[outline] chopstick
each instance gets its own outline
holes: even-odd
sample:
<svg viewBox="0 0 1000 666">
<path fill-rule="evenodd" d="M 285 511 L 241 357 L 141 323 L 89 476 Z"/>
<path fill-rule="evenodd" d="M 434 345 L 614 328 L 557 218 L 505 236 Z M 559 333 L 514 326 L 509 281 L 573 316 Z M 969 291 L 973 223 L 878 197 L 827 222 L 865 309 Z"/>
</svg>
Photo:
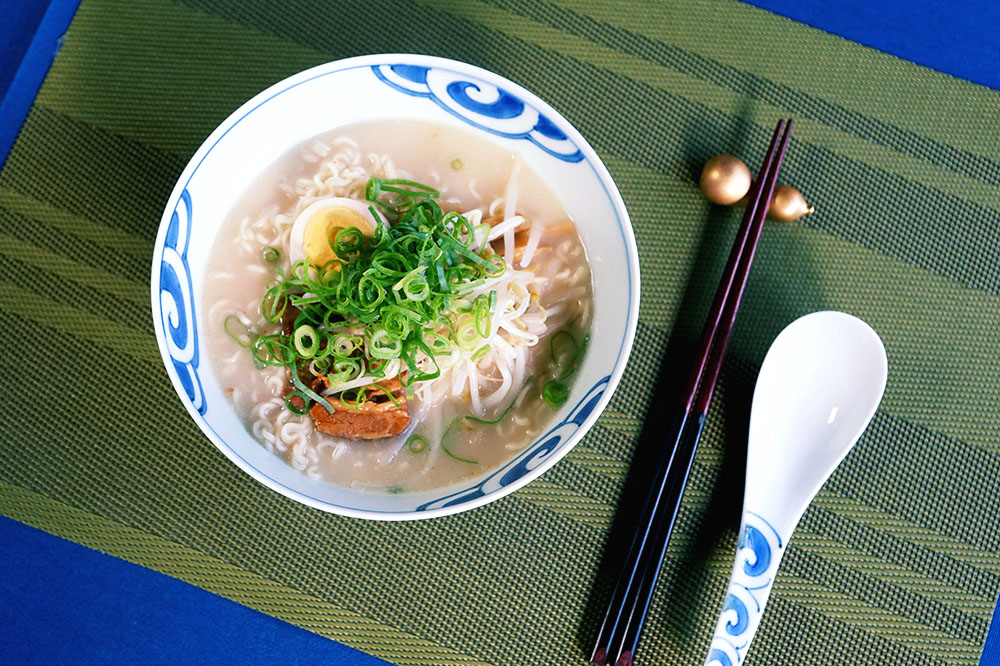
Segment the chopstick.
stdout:
<svg viewBox="0 0 1000 666">
<path fill-rule="evenodd" d="M 792 122 L 779 121 L 773 135 L 761 170 L 749 193 L 749 201 L 703 330 L 696 359 L 668 438 L 669 454 L 661 457 L 626 559 L 605 613 L 590 660 L 599 664 L 631 665 L 662 562 L 675 522 L 729 340 L 785 152 Z"/>
</svg>

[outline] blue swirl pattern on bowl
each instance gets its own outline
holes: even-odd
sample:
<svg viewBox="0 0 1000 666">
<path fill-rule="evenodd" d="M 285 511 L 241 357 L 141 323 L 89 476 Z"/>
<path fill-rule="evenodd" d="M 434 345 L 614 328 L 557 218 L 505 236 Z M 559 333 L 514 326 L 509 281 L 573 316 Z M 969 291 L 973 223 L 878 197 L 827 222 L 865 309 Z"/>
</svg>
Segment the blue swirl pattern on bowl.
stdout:
<svg viewBox="0 0 1000 666">
<path fill-rule="evenodd" d="M 408 95 L 430 98 L 442 108 L 471 125 L 504 138 L 528 140 L 550 155 L 567 162 L 579 162 L 585 158 L 579 149 L 547 116 L 504 89 L 481 80 L 440 68 L 402 64 L 372 66 L 372 70 L 379 79 L 391 87 Z"/>
<path fill-rule="evenodd" d="M 181 384 L 196 410 L 201 414 L 205 414 L 207 406 L 198 370 L 200 358 L 196 316 L 194 310 L 194 295 L 187 254 L 193 216 L 193 203 L 189 192 L 185 188 L 172 214 L 160 259 L 160 306 L 163 328 L 167 342 L 169 354 Z"/>
</svg>

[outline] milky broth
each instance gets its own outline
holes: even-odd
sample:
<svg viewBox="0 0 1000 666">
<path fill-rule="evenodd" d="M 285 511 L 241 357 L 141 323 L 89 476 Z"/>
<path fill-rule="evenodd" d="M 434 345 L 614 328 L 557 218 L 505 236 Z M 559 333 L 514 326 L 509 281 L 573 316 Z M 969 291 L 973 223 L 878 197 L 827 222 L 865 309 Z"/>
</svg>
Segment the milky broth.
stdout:
<svg viewBox="0 0 1000 666">
<path fill-rule="evenodd" d="M 412 492 L 450 485 L 500 466 L 533 441 L 550 423 L 555 411 L 541 400 L 536 381 L 487 413 L 487 419 L 496 416 L 517 396 L 517 405 L 499 424 L 464 428 L 462 422 L 449 433 L 447 451 L 441 447 L 441 435 L 455 416 L 471 414 L 468 394 L 452 396 L 433 409 L 423 409 L 419 397 L 410 398 L 410 415 L 427 413 L 397 437 L 373 441 L 349 441 L 317 432 L 308 416 L 296 416 L 280 405 L 287 374 L 283 368 L 256 369 L 250 351 L 239 346 L 224 330 L 225 319 L 235 313 L 258 334 L 276 331 L 260 317 L 260 301 L 275 268 L 265 262 L 260 251 L 266 244 L 278 247 L 287 268 L 287 233 L 298 212 L 319 196 L 364 196 L 357 179 L 343 175 L 373 170 L 381 177 L 406 177 L 439 188 L 442 207 L 461 211 L 486 207 L 505 195 L 513 169 L 518 169 L 516 211 L 533 224 L 545 227 L 536 257 L 529 267 L 536 276 L 551 278 L 538 288 L 538 303 L 549 311 L 550 333 L 565 328 L 581 341 L 589 325 L 592 303 L 590 273 L 584 250 L 558 197 L 548 188 L 539 175 L 502 146 L 463 129 L 412 121 L 374 121 L 340 128 L 302 143 L 273 164 L 252 183 L 223 223 L 214 243 L 202 295 L 205 347 L 220 384 L 250 432 L 263 445 L 309 476 L 358 489 L 393 492 Z M 527 350 L 526 376 L 552 376 L 548 337 Z M 410 451 L 406 440 L 415 432 L 427 437 L 430 445 L 418 454 Z M 340 170 L 327 168 L 333 156 L 359 157 Z M 311 188 L 318 196 L 302 195 Z"/>
</svg>

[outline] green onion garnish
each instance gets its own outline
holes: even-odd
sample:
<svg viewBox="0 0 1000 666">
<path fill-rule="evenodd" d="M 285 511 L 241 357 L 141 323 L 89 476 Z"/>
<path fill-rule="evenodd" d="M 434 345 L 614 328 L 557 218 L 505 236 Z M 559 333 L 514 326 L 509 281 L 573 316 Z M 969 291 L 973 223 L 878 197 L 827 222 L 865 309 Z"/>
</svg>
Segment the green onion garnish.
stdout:
<svg viewBox="0 0 1000 666">
<path fill-rule="evenodd" d="M 569 388 L 564 382 L 557 380 L 549 380 L 543 387 L 541 393 L 542 398 L 550 407 L 555 408 L 565 403 L 569 396 Z"/>
<path fill-rule="evenodd" d="M 389 390 L 382 386 L 377 384 L 370 384 L 367 388 L 375 389 L 380 391 L 386 395 L 390 401 L 394 404 L 397 409 L 403 409 L 399 401 Z"/>
<path fill-rule="evenodd" d="M 224 321 L 224 330 L 239 346 L 250 349 L 254 341 L 253 333 L 250 330 L 235 314 L 229 314 Z"/>
<path fill-rule="evenodd" d="M 473 460 L 461 457 L 451 451 L 446 444 L 447 440 L 447 436 L 452 427 L 461 417 L 457 417 L 449 426 L 442 435 L 441 448 L 448 456 L 455 460 L 469 464 L 478 464 L 478 461 Z"/>
<path fill-rule="evenodd" d="M 388 212 L 399 214 L 409 210 L 416 204 L 422 201 L 438 198 L 439 194 L 437 190 L 421 183 L 404 179 L 382 179 L 371 177 L 366 186 L 366 199 Z M 380 196 L 384 193 L 388 194 L 387 198 Z"/>
<path fill-rule="evenodd" d="M 455 346 L 467 352 L 483 348 L 492 328 L 497 299 L 495 291 L 472 298 L 469 292 L 508 270 L 504 258 L 476 239 L 481 236 L 466 218 L 455 212 L 444 213 L 436 201 L 437 190 L 410 180 L 370 178 L 365 191 L 378 224 L 373 236 L 367 238 L 355 227 L 338 229 L 328 240 L 338 259 L 319 268 L 301 260 L 287 269 L 277 264 L 276 252 L 265 252 L 265 260 L 275 259 L 275 278 L 269 282 L 260 306 L 264 320 L 277 325 L 290 307 L 298 311 L 291 334 L 281 333 L 252 339 L 232 323 L 230 334 L 252 349 L 257 366 L 282 365 L 309 376 L 326 377 L 329 388 L 364 376 L 383 377 L 386 364 L 394 359 L 404 364 L 399 377 L 406 387 L 441 375 L 435 354 L 452 354 Z M 356 327 L 365 331 L 361 336 L 336 333 Z M 311 400 L 310 390 L 297 387 Z"/>
<path fill-rule="evenodd" d="M 447 446 L 448 436 L 457 423 L 465 421 L 465 427 L 469 428 L 470 424 L 489 425 L 495 425 L 504 419 L 511 411 L 518 402 L 521 396 L 530 386 L 534 377 L 530 376 L 525 379 L 524 384 L 515 397 L 501 413 L 493 419 L 484 419 L 473 416 L 456 416 L 449 424 L 442 435 L 441 444 L 442 450 L 450 457 L 461 462 L 472 464 L 478 464 L 478 462 L 470 459 L 463 458 L 453 453 Z"/>
<path fill-rule="evenodd" d="M 261 309 L 262 314 L 267 321 L 271 323 L 278 323 L 288 304 L 288 300 L 279 284 L 272 286 L 266 291 L 262 302 Z"/>
<path fill-rule="evenodd" d="M 324 398 L 313 391 L 304 384 L 299 377 L 297 372 L 294 368 L 291 373 L 292 382 L 304 398 L 306 403 L 307 411 L 309 407 L 309 399 L 315 401 L 324 407 L 328 413 L 333 413 L 334 410 L 331 404 Z"/>
<path fill-rule="evenodd" d="M 429 446 L 429 442 L 426 437 L 418 434 L 412 434 L 407 440 L 406 445 L 410 452 L 416 454 L 425 451 Z"/>
<path fill-rule="evenodd" d="M 293 339 L 296 352 L 304 359 L 310 359 L 315 356 L 319 346 L 319 341 L 316 330 L 311 325 L 302 325 L 295 328 Z"/>
<path fill-rule="evenodd" d="M 552 408 L 559 407 L 567 401 L 569 396 L 569 387 L 566 382 L 577 370 L 584 354 L 589 341 L 589 335 L 585 335 L 582 343 L 578 343 L 575 337 L 566 330 L 561 330 L 550 336 L 550 354 L 553 367 L 556 372 L 556 377 L 546 382 L 543 386 L 541 392 L 542 399 Z M 561 360 L 557 356 L 556 346 L 564 339 L 564 346 L 569 345 L 568 351 L 564 353 Z"/>
<path fill-rule="evenodd" d="M 297 390 L 294 390 L 287 393 L 284 398 L 285 405 L 288 410 L 298 415 L 304 415 L 309 413 L 309 398 L 304 394 Z M 294 396 L 298 398 L 304 403 L 305 407 L 299 407 L 291 400 Z"/>
</svg>

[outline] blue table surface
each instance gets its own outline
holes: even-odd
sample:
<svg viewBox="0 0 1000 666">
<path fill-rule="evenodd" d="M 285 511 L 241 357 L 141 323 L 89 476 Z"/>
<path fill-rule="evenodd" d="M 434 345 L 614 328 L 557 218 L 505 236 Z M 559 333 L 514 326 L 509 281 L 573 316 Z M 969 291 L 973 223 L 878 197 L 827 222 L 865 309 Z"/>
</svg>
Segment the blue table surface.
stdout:
<svg viewBox="0 0 1000 666">
<path fill-rule="evenodd" d="M 268 663 L 385 665 L 380 660 L 162 574 L 86 548 L 0 516 L 0 664 Z M 934 0 L 839 0 L 750 0 L 752 4 L 910 61 L 989 87 L 1000 89 L 1000 4 L 994 0 L 968 0 L 947 4 Z M 0 163 L 4 159 L 50 65 L 79 0 L 0 0 L 0 146 Z M 989 630 L 981 666 L 1000 666 L 1000 605 Z"/>
</svg>

